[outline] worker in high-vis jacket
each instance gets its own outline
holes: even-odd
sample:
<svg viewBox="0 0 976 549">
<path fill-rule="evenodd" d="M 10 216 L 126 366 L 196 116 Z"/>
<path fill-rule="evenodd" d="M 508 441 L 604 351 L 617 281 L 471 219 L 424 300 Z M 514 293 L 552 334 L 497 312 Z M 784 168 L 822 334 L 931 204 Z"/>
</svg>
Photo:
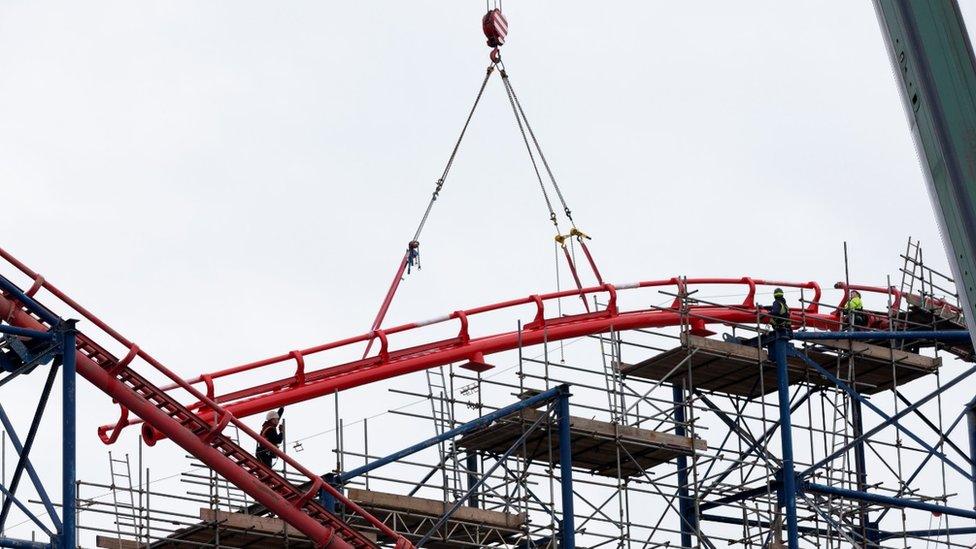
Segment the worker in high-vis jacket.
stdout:
<svg viewBox="0 0 976 549">
<path fill-rule="evenodd" d="M 262 426 L 260 433 L 262 437 L 272 444 L 277 447 L 283 442 L 285 433 L 285 427 L 281 420 L 281 416 L 284 408 L 280 408 L 276 411 L 272 410 L 267 413 L 265 421 Z M 256 457 L 268 467 L 272 467 L 275 460 L 275 453 L 260 442 L 258 442 Z"/>
<path fill-rule="evenodd" d="M 791 330 L 790 309 L 785 299 L 784 291 L 780 288 L 774 289 L 774 301 L 772 306 L 768 307 L 769 313 L 769 318 L 768 322 L 773 328 L 778 335 L 790 335 Z"/>
<path fill-rule="evenodd" d="M 864 326 L 865 317 L 863 313 L 863 304 L 860 293 L 856 290 L 852 290 L 848 300 L 844 306 L 844 310 L 847 324 L 851 329 L 856 330 Z"/>
</svg>

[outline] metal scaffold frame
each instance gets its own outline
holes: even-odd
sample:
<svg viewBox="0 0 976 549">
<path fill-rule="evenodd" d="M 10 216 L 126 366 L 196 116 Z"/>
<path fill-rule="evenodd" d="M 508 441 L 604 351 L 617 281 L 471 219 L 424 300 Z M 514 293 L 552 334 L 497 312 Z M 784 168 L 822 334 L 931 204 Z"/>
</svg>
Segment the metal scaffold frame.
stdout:
<svg viewBox="0 0 976 549">
<path fill-rule="evenodd" d="M 599 372 L 550 360 L 546 342 L 542 361 L 519 355 L 518 385 L 506 384 L 450 369 L 451 379 L 471 383 L 464 392 L 479 394 L 474 402 L 431 391 L 426 394 L 442 408 L 460 404 L 489 410 L 481 395 L 484 386 L 498 385 L 523 395 L 532 393 L 530 380 L 546 385 L 572 379 L 574 393 L 589 391 L 603 393 L 607 422 L 621 426 L 654 422 L 681 436 L 693 434 L 706 413 L 717 417 L 729 428 L 715 456 L 700 452 L 675 458 L 675 482 L 668 487 L 659 477 L 647 484 L 657 485 L 659 497 L 673 490 L 666 507 L 680 520 L 670 533 L 679 535 L 680 547 L 722 547 L 719 541 L 711 541 L 703 523 L 736 524 L 743 529 L 742 537 L 732 540 L 750 547 L 851 546 L 870 547 L 895 538 L 922 537 L 938 545 L 953 546 L 950 537 L 976 533 L 976 527 L 882 529 L 878 523 L 891 511 L 926 511 L 942 517 L 976 518 L 973 510 L 943 503 L 950 497 L 944 486 L 946 468 L 972 484 L 971 455 L 961 454 L 962 464 L 950 459 L 942 449 L 962 450 L 949 437 L 959 418 L 944 432 L 940 405 L 938 417 L 927 418 L 918 411 L 970 378 L 976 369 L 970 367 L 944 384 L 935 370 L 936 390 L 910 402 L 898 384 L 898 356 L 890 355 L 892 412 L 887 412 L 859 390 L 863 383 L 851 377 L 856 353 L 836 353 L 833 368 L 810 359 L 808 352 L 824 351 L 817 342 L 870 342 L 896 349 L 934 345 L 938 348 L 969 341 L 966 332 L 915 325 L 897 315 L 902 295 L 894 288 L 881 289 L 838 283 L 844 297 L 837 309 L 838 319 L 851 290 L 869 290 L 886 295 L 888 312 L 868 314 L 867 326 L 858 326 L 855 331 L 799 331 L 780 337 L 761 336 L 749 338 L 774 364 L 775 402 L 730 395 L 696 387 L 690 364 L 698 350 L 689 349 L 680 366 L 688 370 L 678 383 L 658 383 L 644 391 L 619 373 L 621 346 L 660 351 L 666 350 L 625 340 L 619 334 L 595 335 L 605 360 L 608 339 L 615 350 L 609 355 L 616 369 Z M 626 504 L 620 506 L 617 519 L 610 520 L 605 508 L 610 500 L 591 502 L 576 491 L 577 506 L 589 507 L 590 513 L 577 513 L 575 523 L 584 525 L 601 519 L 616 524 L 620 534 L 596 544 L 614 543 L 619 547 L 648 546 L 650 539 L 668 530 L 657 525 L 645 540 L 631 537 L 641 526 Z M 885 449 L 894 449 L 902 473 L 902 453 L 917 452 L 925 457 L 893 495 L 868 482 L 866 453 L 878 454 Z M 943 493 L 924 495 L 910 485 L 928 463 L 942 468 Z M 712 321 L 691 311 L 705 302 L 702 298 L 684 295 L 678 308 L 686 313 L 681 337 Z M 827 438 L 819 461 L 813 464 L 814 448 L 805 447 L 811 458 L 794 458 L 795 435 Z M 758 488 L 735 490 L 721 482 L 729 476 L 739 475 L 739 487 L 754 481 L 747 471 L 758 467 L 748 456 L 765 461 L 764 483 Z M 640 481 L 620 477 L 612 488 L 623 503 L 630 499 Z M 920 418 L 938 441 L 930 443 L 903 423 L 909 418 Z M 833 409 L 833 433 L 826 418 L 818 428 L 811 418 L 818 398 L 821 414 Z M 759 324 L 727 323 L 732 332 L 766 333 Z M 604 384 L 588 384 L 579 380 L 579 374 L 604 375 Z M 796 365 L 788 361 L 806 363 L 805 379 L 796 382 Z M 723 508 L 741 509 L 741 520 L 715 512 Z M 886 430 L 900 433 L 893 443 L 876 438 Z M 551 512 L 534 493 L 537 513 Z M 800 426 L 793 424 L 793 416 L 806 413 L 808 421 Z M 738 443 L 738 458 L 720 456 Z M 655 411 L 647 416 L 635 410 L 643 403 Z M 670 388 L 670 408 L 658 393 Z M 534 473 L 516 474 L 528 486 Z M 714 470 L 721 461 L 732 462 L 724 472 Z M 629 332 L 675 338 L 661 333 L 637 330 Z M 767 369 L 758 364 L 758 386 Z M 530 364 L 543 369 L 536 374 L 524 368 Z M 879 419 L 866 428 L 866 415 Z M 760 412 L 751 415 L 745 408 L 759 406 Z M 802 314 L 794 322 L 801 329 L 805 321 Z M 356 459 L 370 457 L 347 449 Z M 959 417 L 975 415 L 969 406 Z M 539 529 L 534 533 L 538 539 L 548 539 Z M 491 497 L 480 497 L 481 505 L 488 505 Z M 424 396 L 410 391 L 393 390 L 407 395 Z M 420 483 L 425 484 L 437 475 L 427 475 Z M 728 397 L 730 406 L 715 402 Z M 396 462 L 397 453 L 382 462 Z M 805 509 L 805 516 L 798 518 L 797 509 Z M 440 467 L 449 468 L 448 461 L 441 459 Z M 509 502 L 527 498 L 516 494 Z M 444 486 L 445 501 L 452 493 Z M 590 413 L 599 409 L 581 405 Z M 768 512 L 759 511 L 765 501 Z"/>
<path fill-rule="evenodd" d="M 663 281 L 570 290 L 466 311 L 381 332 L 379 354 L 364 359 L 382 371 L 414 352 L 392 348 L 388 335 L 457 319 L 464 327 L 458 339 L 417 346 L 427 366 L 397 369 L 393 375 L 437 368 L 422 393 L 395 386 L 392 392 L 429 402 L 431 413 L 417 414 L 398 410 L 390 415 L 431 425 L 435 436 L 401 450 L 370 436 L 364 421 L 362 448 L 350 440 L 334 389 L 336 470 L 315 480 L 289 456 L 279 475 L 299 493 L 319 496 L 317 506 L 377 546 L 411 543 L 428 547 L 599 547 L 718 547 L 733 543 L 748 547 L 875 547 L 891 540 L 921 538 L 937 546 L 953 547 L 976 530 L 957 521 L 976 519 L 960 483 L 973 484 L 972 438 L 962 442 L 954 432 L 964 419 L 976 422 L 972 403 L 955 418 L 943 414 L 943 396 L 962 389 L 976 368 L 964 369 L 943 380 L 942 356 L 972 357 L 961 316 L 945 307 L 955 296 L 915 295 L 911 290 L 838 283 L 839 304 L 827 305 L 817 284 L 760 280 L 677 277 Z M 217 471 L 185 477 L 208 490 L 179 497 L 149 489 L 141 464 L 138 487 L 114 480 L 111 489 L 122 494 L 111 506 L 92 498 L 78 500 L 85 513 L 115 517 L 115 529 L 88 523 L 84 528 L 121 542 L 228 547 L 245 531 L 270 541 L 280 535 L 299 548 L 309 539 L 269 517 L 269 508 L 232 489 Z M 499 336 L 469 336 L 468 319 L 485 311 L 502 311 L 511 306 L 530 306 L 537 317 Z M 766 329 L 768 311 L 758 303 L 765 287 L 786 287 L 801 305 L 789 314 L 794 331 L 775 334 Z M 208 398 L 232 410 L 239 392 L 219 393 L 215 380 L 287 360 L 278 357 L 190 380 L 207 386 L 191 398 Z M 328 378 L 312 368 L 316 350 L 287 353 L 300 369 L 278 393 L 294 391 Z M 7 280 L 3 299 L 25 305 L 43 320 L 44 309 Z M 149 507 L 150 499 L 157 507 L 167 500 L 206 503 L 200 515 Z M 856 289 L 881 307 L 852 314 L 845 307 Z M 488 359 L 469 350 L 502 339 L 515 343 Z M 640 302 L 666 300 L 660 305 L 627 309 L 620 288 Z M 609 297 L 588 302 L 588 311 L 573 313 L 581 295 Z M 918 512 L 939 516 L 936 525 L 918 524 Z M 514 361 L 509 370 L 491 370 L 506 355 Z M 133 533 L 121 532 L 119 519 L 137 522 Z M 729 304 L 729 285 L 746 289 Z M 120 421 L 105 438 L 112 442 L 126 422 Z M 546 302 L 561 314 L 547 319 Z M 131 502 L 137 498 L 143 511 L 133 513 Z M 195 531 L 210 539 L 183 539 Z"/>
</svg>

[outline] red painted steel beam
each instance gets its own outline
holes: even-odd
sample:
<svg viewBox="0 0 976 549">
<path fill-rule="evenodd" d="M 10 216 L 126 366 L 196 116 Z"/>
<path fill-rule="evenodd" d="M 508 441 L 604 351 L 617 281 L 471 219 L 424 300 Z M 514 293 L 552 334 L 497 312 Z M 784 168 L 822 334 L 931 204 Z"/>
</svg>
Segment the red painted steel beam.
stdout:
<svg viewBox="0 0 976 549">
<path fill-rule="evenodd" d="M 815 282 L 792 282 L 749 278 L 675 278 L 615 285 L 605 284 L 598 286 L 530 296 L 452 313 L 426 321 L 407 324 L 385 330 L 372 330 L 365 334 L 198 376 L 183 383 L 205 383 L 208 397 L 239 418 L 397 376 L 489 354 L 515 349 L 519 344 L 530 345 L 606 332 L 612 329 L 620 330 L 675 326 L 687 321 L 689 315 L 702 324 L 755 322 L 760 313 L 756 304 L 757 286 L 774 286 L 806 289 L 813 293 L 806 307 L 793 313 L 794 323 L 808 327 L 831 330 L 840 328 L 838 311 L 828 314 L 819 313 L 821 289 Z M 536 305 L 535 319 L 524 326 L 523 333 L 511 332 L 471 339 L 468 333 L 469 316 L 526 305 Z M 296 363 L 295 375 L 219 396 L 214 394 L 214 380 L 292 360 Z M 305 372 L 305 357 L 323 351 L 371 341 L 376 338 L 382 342 L 377 356 L 310 372 Z M 388 336 L 451 320 L 458 320 L 461 328 L 456 338 L 394 351 L 389 350 Z M 747 288 L 746 296 L 740 304 L 693 306 L 683 314 L 678 312 L 683 298 L 690 295 L 689 287 L 704 285 L 741 285 Z M 620 312 L 617 305 L 617 291 L 673 286 L 675 298 L 671 307 Z M 592 293 L 606 293 L 609 297 L 606 310 L 565 317 L 545 319 L 545 302 L 575 295 L 583 297 Z M 93 323 L 119 342 L 132 346 L 125 338 L 6 252 L 0 248 L 0 255 Z M 140 419 L 127 420 L 124 409 L 118 424 L 103 426 L 100 430 L 106 443 L 114 441 L 124 426 L 141 423 Z M 165 431 L 144 424 L 144 433 L 149 444 L 167 436 Z M 203 403 L 190 404 L 202 418 L 212 419 L 213 414 Z M 175 388 L 181 384 L 174 383 L 163 390 Z M 879 288 L 862 287 L 871 292 Z"/>
<path fill-rule="evenodd" d="M 368 338 L 367 334 L 211 373 L 189 381 L 211 383 L 215 379 L 302 357 L 301 382 L 297 375 L 213 397 L 237 417 L 244 417 L 394 377 L 469 359 L 476 355 L 485 355 L 512 350 L 521 345 L 526 346 L 618 330 L 657 328 L 682 325 L 690 316 L 709 324 L 730 324 L 755 322 L 758 314 L 755 298 L 757 286 L 779 286 L 809 289 L 813 293 L 811 302 L 805 309 L 793 311 L 795 324 L 820 329 L 835 330 L 841 327 L 836 315 L 819 313 L 820 287 L 814 282 L 801 283 L 744 278 L 724 278 L 670 279 L 620 285 L 621 290 L 645 287 L 676 286 L 678 296 L 687 293 L 688 286 L 726 284 L 745 285 L 748 289 L 745 299 L 739 304 L 723 306 L 694 306 L 683 315 L 676 308 L 619 312 L 616 303 L 617 286 L 606 285 L 524 298 L 457 312 L 427 321 L 411 323 L 379 332 L 382 345 L 378 356 L 309 372 L 304 371 L 304 357 L 315 353 L 364 341 Z M 467 332 L 468 318 L 481 313 L 534 303 L 537 308 L 535 320 L 525 325 L 521 334 L 515 331 L 471 339 Z M 394 351 L 388 349 L 386 336 L 453 319 L 461 321 L 461 331 L 456 338 Z M 597 292 L 609 293 L 608 308 L 603 311 L 548 319 L 544 317 L 544 301 Z M 152 426 L 143 425 L 143 436 L 150 445 L 163 437 Z M 200 410 L 201 417 L 211 417 L 207 410 Z M 128 424 L 140 423 L 135 419 Z"/>
</svg>

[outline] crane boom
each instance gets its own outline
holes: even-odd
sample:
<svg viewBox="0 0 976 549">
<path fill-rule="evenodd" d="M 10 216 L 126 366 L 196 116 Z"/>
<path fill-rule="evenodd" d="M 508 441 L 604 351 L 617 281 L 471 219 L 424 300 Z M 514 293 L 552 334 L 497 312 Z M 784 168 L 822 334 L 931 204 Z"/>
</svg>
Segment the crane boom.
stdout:
<svg viewBox="0 0 976 549">
<path fill-rule="evenodd" d="M 976 302 L 976 63 L 971 42 L 957 0 L 922 2 L 906 0 L 874 0 L 875 6 L 911 129 L 912 134 L 965 314 L 970 319 L 975 318 L 973 307 Z M 971 336 L 976 340 L 976 322 L 967 322 Z"/>
</svg>

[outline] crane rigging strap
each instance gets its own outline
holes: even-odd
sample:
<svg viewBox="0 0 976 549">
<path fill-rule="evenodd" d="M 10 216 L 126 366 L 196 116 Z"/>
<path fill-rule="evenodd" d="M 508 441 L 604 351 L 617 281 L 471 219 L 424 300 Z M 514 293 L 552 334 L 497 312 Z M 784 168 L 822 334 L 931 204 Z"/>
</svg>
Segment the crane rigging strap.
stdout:
<svg viewBox="0 0 976 549">
<path fill-rule="evenodd" d="M 419 238 L 428 219 L 434 204 L 437 200 L 452 167 L 461 144 L 476 110 L 482 98 L 488 82 L 495 69 L 495 64 L 491 63 L 488 67 L 473 104 L 470 110 L 441 175 L 435 184 L 435 188 L 433 192 L 412 240 L 408 243 L 407 248 L 401 260 L 390 287 L 372 324 L 370 330 L 371 335 L 381 326 L 383 321 L 405 272 L 409 271 L 415 264 L 419 270 Z M 368 355 L 375 338 L 371 336 L 364 351 L 363 358 Z"/>
<path fill-rule="evenodd" d="M 603 280 L 592 255 L 584 241 L 590 238 L 577 228 L 570 209 L 513 87 L 501 58 L 499 47 L 503 45 L 507 31 L 507 22 L 501 12 L 500 5 L 490 9 L 483 20 L 483 29 L 488 39 L 488 45 L 493 48 L 490 56 L 491 60 L 475 99 L 442 173 L 435 183 L 435 187 L 418 226 L 402 258 L 393 280 L 370 329 L 370 336 L 363 357 L 368 355 L 374 339 L 373 335 L 380 328 L 394 296 L 405 273 L 415 266 L 419 269 L 419 240 L 433 207 L 443 188 L 474 114 L 482 98 L 490 77 L 497 68 L 501 76 L 504 87 L 529 157 L 549 214 L 549 218 L 556 230 L 556 242 L 561 246 L 586 310 L 591 310 L 582 292 L 582 285 L 573 257 L 566 245 L 565 240 L 575 238 L 581 246 L 598 282 L 603 285 Z M 559 222 L 536 158 L 536 153 L 571 226 L 570 234 L 563 235 L 560 230 Z"/>
<path fill-rule="evenodd" d="M 476 110 L 482 98 L 488 82 L 495 69 L 495 64 L 493 62 L 487 67 L 485 76 L 482 82 L 475 99 L 442 173 L 439 179 L 436 181 L 434 190 L 424 213 L 411 242 L 418 242 L 422 231 L 428 219 L 433 206 L 437 200 L 452 167 L 460 146 Z"/>
<path fill-rule="evenodd" d="M 554 210 L 539 169 L 532 146 L 530 145 L 526 130 L 527 121 L 523 122 L 523 115 L 517 105 L 513 88 L 512 88 L 507 72 L 502 65 L 500 72 L 507 96 L 512 107 L 515 117 L 517 126 L 521 134 L 543 196 L 551 221 L 554 225 L 558 235 L 560 232 L 557 216 Z M 536 141 L 536 146 L 538 149 L 538 144 Z"/>
<path fill-rule="evenodd" d="M 501 74 L 512 103 L 513 109 L 517 110 L 516 116 L 521 118 L 540 158 L 550 181 L 563 208 L 564 213 L 574 228 L 575 223 L 572 217 L 572 213 L 567 203 L 536 136 L 529 122 L 522 106 L 508 76 L 507 72 L 502 63 L 501 70 Z"/>
<path fill-rule="evenodd" d="M 529 122 L 510 80 L 508 73 L 499 59 L 500 71 L 503 83 L 519 129 L 521 134 L 552 221 L 556 229 L 557 234 L 555 240 L 562 249 L 585 309 L 589 312 L 591 308 L 582 291 L 582 284 L 573 257 L 566 245 L 566 240 L 575 237 L 582 247 L 597 280 L 602 284 L 602 279 L 593 257 L 584 241 L 588 236 L 577 228 L 573 219 L 571 211 L 562 193 Z M 535 153 L 539 156 L 548 177 L 563 207 L 564 212 L 572 227 L 570 233 L 566 235 L 561 234 L 558 221 L 535 157 Z"/>
</svg>

